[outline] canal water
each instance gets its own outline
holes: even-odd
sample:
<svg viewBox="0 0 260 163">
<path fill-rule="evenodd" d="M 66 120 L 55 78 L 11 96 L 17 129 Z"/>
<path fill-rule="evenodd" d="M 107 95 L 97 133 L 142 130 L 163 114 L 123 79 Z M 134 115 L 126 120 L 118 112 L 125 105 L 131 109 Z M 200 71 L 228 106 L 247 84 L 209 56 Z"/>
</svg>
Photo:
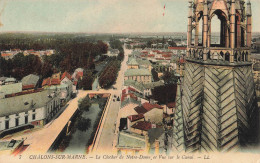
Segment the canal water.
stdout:
<svg viewBox="0 0 260 163">
<path fill-rule="evenodd" d="M 95 122 L 98 117 L 98 114 L 101 110 L 98 103 L 93 103 L 89 109 L 88 113 L 84 111 L 82 114 L 82 117 L 88 119 L 88 117 L 91 121 L 91 124 L 89 128 L 85 132 L 78 129 L 72 134 L 72 137 L 69 143 L 69 145 L 65 150 L 63 153 L 68 154 L 85 154 L 86 152 L 86 146 L 91 136 L 92 132 L 95 132 L 93 128 Z"/>
<path fill-rule="evenodd" d="M 92 90 L 97 90 L 98 88 L 98 83 L 99 85 L 98 81 L 98 77 L 96 77 L 92 85 Z"/>
</svg>

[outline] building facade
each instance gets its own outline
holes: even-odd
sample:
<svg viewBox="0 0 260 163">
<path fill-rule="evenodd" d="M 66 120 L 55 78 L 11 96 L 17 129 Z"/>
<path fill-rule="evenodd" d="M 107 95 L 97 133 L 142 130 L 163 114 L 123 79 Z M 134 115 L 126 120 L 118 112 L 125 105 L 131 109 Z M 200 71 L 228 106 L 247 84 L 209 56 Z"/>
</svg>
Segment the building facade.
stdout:
<svg viewBox="0 0 260 163">
<path fill-rule="evenodd" d="M 253 78 L 250 59 L 251 37 L 251 22 L 252 18 L 250 1 L 245 7 L 245 2 L 240 0 L 195 0 L 190 2 L 188 19 L 187 46 L 187 53 L 185 67 L 185 72 L 182 84 L 182 89 L 179 93 L 181 102 L 177 102 L 177 111 L 174 122 L 174 150 L 190 152 L 201 151 L 235 151 L 240 149 L 245 146 L 249 146 L 255 143 L 258 139 L 258 121 L 259 113 L 257 105 Z M 220 44 L 211 44 L 211 28 L 214 24 L 210 21 L 216 16 L 220 21 L 221 28 L 220 35 Z M 202 30 L 202 43 L 199 42 L 199 31 Z M 199 22 L 202 21 L 202 28 L 200 29 Z M 195 36 L 192 35 L 192 31 L 195 31 Z M 192 37 L 194 37 L 194 41 L 192 44 Z"/>
<path fill-rule="evenodd" d="M 29 94 L 11 97 L 3 99 L 0 100 L 0 132 L 10 130 L 29 125 L 36 125 L 40 126 L 44 125 L 52 119 L 60 109 L 60 101 L 57 95 L 47 90 L 43 91 Z"/>
</svg>

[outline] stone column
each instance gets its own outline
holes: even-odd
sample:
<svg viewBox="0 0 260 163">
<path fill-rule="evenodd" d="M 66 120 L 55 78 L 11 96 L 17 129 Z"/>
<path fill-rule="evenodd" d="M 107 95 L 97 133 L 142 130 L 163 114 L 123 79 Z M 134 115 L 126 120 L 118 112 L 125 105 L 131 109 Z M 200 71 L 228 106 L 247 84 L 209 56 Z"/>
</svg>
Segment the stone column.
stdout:
<svg viewBox="0 0 260 163">
<path fill-rule="evenodd" d="M 229 44 L 229 32 L 228 27 L 226 22 L 225 25 L 225 47 L 229 48 L 227 47 L 231 46 Z"/>
<path fill-rule="evenodd" d="M 206 51 L 207 46 L 207 42 L 208 28 L 208 9 L 207 0 L 205 0 L 204 3 L 203 18 L 203 60 L 206 61 L 207 59 L 207 49 Z"/>
<path fill-rule="evenodd" d="M 198 12 L 196 15 L 196 21 L 195 34 L 195 46 L 197 47 L 198 46 L 199 38 L 199 21 Z"/>
<path fill-rule="evenodd" d="M 231 51 L 230 58 L 230 62 L 233 63 L 234 61 L 234 56 L 235 40 L 235 0 L 232 0 L 231 3 L 231 16 L 230 20 L 231 18 L 230 23 L 230 46 L 232 50 Z"/>
<path fill-rule="evenodd" d="M 236 26 L 237 26 L 237 41 L 236 39 L 237 43 L 237 47 L 241 47 L 241 17 L 239 14 L 238 18 Z"/>
<path fill-rule="evenodd" d="M 190 47 L 191 47 L 192 35 L 192 1 L 189 1 L 189 7 L 188 22 L 187 37 L 187 46 Z M 190 57 L 190 55 L 187 49 L 187 57 Z"/>
<path fill-rule="evenodd" d="M 247 19 L 246 34 L 247 32 L 246 43 L 247 47 L 250 47 L 251 49 L 251 43 L 252 35 L 251 30 L 252 32 L 252 18 L 251 5 L 250 1 L 248 1 L 247 5 L 247 9 L 246 16 L 247 14 Z"/>
<path fill-rule="evenodd" d="M 208 23 L 209 27 L 208 28 L 208 38 L 207 43 L 209 48 L 211 45 L 211 20 L 209 20 Z"/>
</svg>

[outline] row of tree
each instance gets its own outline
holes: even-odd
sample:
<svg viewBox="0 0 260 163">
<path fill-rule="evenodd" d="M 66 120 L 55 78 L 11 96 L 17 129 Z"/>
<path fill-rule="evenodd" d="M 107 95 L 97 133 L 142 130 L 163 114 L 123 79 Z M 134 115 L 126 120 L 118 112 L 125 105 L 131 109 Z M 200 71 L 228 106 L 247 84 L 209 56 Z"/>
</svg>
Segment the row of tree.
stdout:
<svg viewBox="0 0 260 163">
<path fill-rule="evenodd" d="M 21 53 L 15 55 L 13 59 L 6 60 L 0 56 L 0 76 L 7 76 L 7 77 L 11 76 L 16 78 L 20 80 L 21 79 L 25 76 L 29 75 L 30 74 L 35 74 L 39 75 L 44 78 L 52 75 L 54 71 L 52 67 L 52 65 L 47 62 L 42 62 L 40 58 L 37 56 L 33 55 L 29 55 L 25 56 Z"/>
<path fill-rule="evenodd" d="M 75 69 L 79 67 L 83 68 L 87 70 L 95 70 L 94 58 L 99 55 L 107 53 L 108 46 L 101 41 L 94 43 L 86 42 L 80 43 L 82 42 L 73 42 L 67 41 L 67 43 L 61 46 L 59 50 L 56 50 L 56 54 L 48 56 L 44 56 L 40 59 L 38 56 L 32 55 L 25 56 L 21 53 L 17 54 L 11 59 L 6 60 L 0 56 L 0 76 L 11 76 L 20 79 L 25 76 L 29 74 L 37 74 L 43 78 L 50 77 L 53 73 L 61 71 L 62 72 L 66 71 L 72 73 Z"/>
<path fill-rule="evenodd" d="M 121 62 L 117 59 L 113 59 L 115 60 L 111 60 L 109 64 L 104 68 L 104 70 L 101 74 L 99 78 L 99 84 L 101 88 L 107 88 L 113 85 L 115 82 L 116 81 L 118 72 L 120 68 L 120 64 Z"/>
</svg>

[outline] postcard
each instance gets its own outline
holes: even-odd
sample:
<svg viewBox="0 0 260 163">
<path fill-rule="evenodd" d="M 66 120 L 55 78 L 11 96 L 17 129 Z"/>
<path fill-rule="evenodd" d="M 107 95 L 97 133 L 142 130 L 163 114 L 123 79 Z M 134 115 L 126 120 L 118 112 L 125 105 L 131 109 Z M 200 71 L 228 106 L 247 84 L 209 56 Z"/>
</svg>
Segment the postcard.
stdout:
<svg viewBox="0 0 260 163">
<path fill-rule="evenodd" d="M 260 37 L 259 0 L 109 0 L 0 0 L 0 162 L 173 162 L 260 162 Z"/>
</svg>

